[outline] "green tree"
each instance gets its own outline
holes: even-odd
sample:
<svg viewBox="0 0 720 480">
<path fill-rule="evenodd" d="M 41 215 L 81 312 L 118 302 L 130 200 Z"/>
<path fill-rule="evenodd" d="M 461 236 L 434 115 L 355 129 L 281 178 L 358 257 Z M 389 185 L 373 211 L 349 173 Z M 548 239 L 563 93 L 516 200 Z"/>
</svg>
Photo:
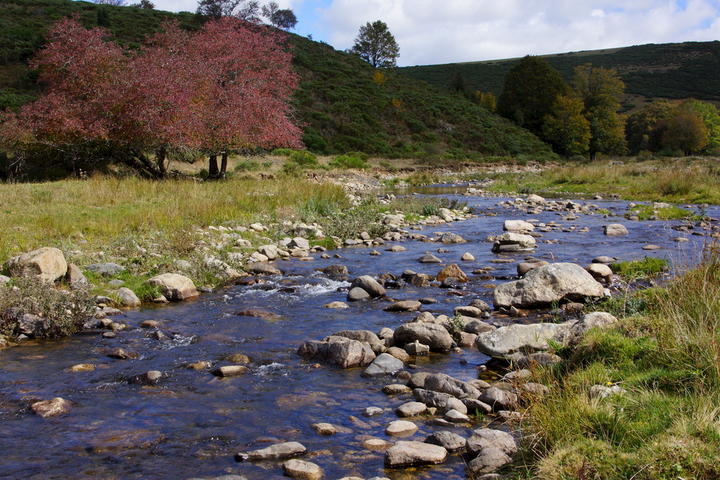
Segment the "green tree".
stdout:
<svg viewBox="0 0 720 480">
<path fill-rule="evenodd" d="M 287 30 L 292 29 L 297 25 L 298 21 L 296 16 L 291 9 L 281 9 L 276 1 L 272 1 L 262 7 L 262 13 L 272 25 L 278 28 Z"/>
<path fill-rule="evenodd" d="M 547 61 L 538 57 L 526 56 L 509 71 L 505 79 L 503 91 L 498 101 L 498 113 L 510 119 L 540 136 L 543 134 L 543 123 L 545 118 L 551 111 L 557 97 L 568 93 L 568 88 L 557 70 L 552 67 Z"/>
<path fill-rule="evenodd" d="M 720 153 L 720 112 L 716 106 L 710 103 L 692 99 L 683 102 L 678 108 L 682 110 L 696 113 L 703 121 L 707 130 L 708 138 L 708 142 L 704 149 L 708 153 L 716 154 Z"/>
<path fill-rule="evenodd" d="M 627 145 L 625 135 L 625 122 L 618 112 L 620 108 L 620 99 L 624 91 L 625 86 L 615 70 L 594 67 L 589 64 L 575 67 L 572 85 L 574 90 L 583 103 L 585 116 L 590 123 L 591 135 L 590 147 L 589 151 L 592 158 L 598 153 L 624 155 L 627 151 Z"/>
<path fill-rule="evenodd" d="M 364 26 L 360 27 L 359 33 L 350 52 L 359 56 L 376 68 L 391 68 L 396 66 L 396 62 L 399 55 L 399 47 L 395 39 L 384 22 L 379 20 L 372 23 L 368 23 Z"/>
<path fill-rule="evenodd" d="M 662 130 L 665 128 L 666 120 L 671 116 L 672 106 L 668 101 L 663 100 L 659 100 L 646 105 L 629 116 L 626 123 L 626 139 L 630 153 L 635 155 L 643 151 L 659 151 L 661 148 Z"/>
<path fill-rule="evenodd" d="M 463 75 L 460 71 L 456 71 L 453 76 L 450 83 L 450 90 L 454 92 L 463 94 L 467 91 L 467 87 L 465 79 Z"/>
<path fill-rule="evenodd" d="M 588 154 L 591 139 L 590 124 L 583 114 L 584 106 L 583 102 L 577 97 L 564 95 L 557 97 L 550 114 L 545 117 L 543 127 L 543 135 L 551 144 L 556 152 L 567 156 Z"/>
<path fill-rule="evenodd" d="M 685 155 L 689 155 L 702 151 L 708 144 L 708 130 L 702 118 L 698 113 L 678 108 L 666 122 L 666 126 L 663 132 L 662 139 L 662 144 L 664 148 L 672 151 L 682 151 Z"/>
</svg>

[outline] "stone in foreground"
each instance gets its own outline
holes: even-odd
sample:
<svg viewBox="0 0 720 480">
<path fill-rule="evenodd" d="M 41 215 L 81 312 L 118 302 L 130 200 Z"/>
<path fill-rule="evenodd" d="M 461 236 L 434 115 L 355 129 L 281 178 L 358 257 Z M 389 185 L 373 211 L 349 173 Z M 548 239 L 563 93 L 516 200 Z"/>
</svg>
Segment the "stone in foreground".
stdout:
<svg viewBox="0 0 720 480">
<path fill-rule="evenodd" d="M 604 287 L 593 278 L 591 274 L 578 265 L 570 263 L 556 263 L 534 269 L 527 273 L 523 279 L 499 285 L 494 291 L 494 303 L 496 308 L 511 307 L 526 308 L 544 306 L 565 300 L 574 301 L 580 301 L 589 298 L 598 298 L 604 296 Z"/>
<path fill-rule="evenodd" d="M 33 412 L 43 418 L 47 418 L 62 415 L 70 412 L 71 402 L 59 397 L 57 397 L 50 400 L 36 402 L 31 405 Z"/>
<path fill-rule="evenodd" d="M 548 341 L 553 340 L 562 342 L 565 336 L 569 333 L 570 327 L 567 323 L 558 324 L 550 323 L 538 323 L 536 324 L 514 324 L 478 334 L 475 345 L 481 352 L 496 358 L 502 358 L 514 352 L 543 351 L 549 348 Z"/>
<path fill-rule="evenodd" d="M 386 451 L 385 456 L 385 466 L 393 468 L 426 465 L 442 464 L 447 458 L 448 452 L 444 447 L 416 441 L 400 441 Z"/>
<path fill-rule="evenodd" d="M 236 456 L 236 460 L 241 461 L 251 461 L 274 460 L 290 458 L 305 454 L 307 451 L 306 447 L 300 443 L 296 442 L 287 442 L 283 443 L 275 444 L 265 448 L 243 453 L 238 453 Z"/>
<path fill-rule="evenodd" d="M 150 285 L 158 287 L 165 298 L 172 301 L 182 301 L 199 295 L 198 291 L 191 279 L 180 274 L 166 273 L 151 278 L 148 282 Z"/>
<path fill-rule="evenodd" d="M 283 465 L 283 471 L 285 476 L 300 480 L 320 480 L 323 476 L 323 470 L 317 465 L 311 462 L 295 459 L 287 460 Z"/>
<path fill-rule="evenodd" d="M 7 269 L 12 277 L 36 277 L 44 282 L 52 283 L 66 274 L 68 266 L 63 253 L 58 248 L 45 247 L 11 258 L 7 263 Z"/>
</svg>

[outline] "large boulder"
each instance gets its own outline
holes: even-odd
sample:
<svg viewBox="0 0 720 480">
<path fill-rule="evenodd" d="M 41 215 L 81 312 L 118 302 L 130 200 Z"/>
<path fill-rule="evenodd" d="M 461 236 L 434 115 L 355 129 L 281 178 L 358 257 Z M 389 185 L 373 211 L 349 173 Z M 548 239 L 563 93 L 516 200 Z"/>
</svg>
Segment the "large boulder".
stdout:
<svg viewBox="0 0 720 480">
<path fill-rule="evenodd" d="M 68 265 L 62 251 L 56 248 L 48 247 L 44 247 L 12 258 L 7 263 L 7 268 L 11 276 L 16 277 L 36 277 L 42 281 L 52 283 L 66 275 Z"/>
<path fill-rule="evenodd" d="M 508 355 L 516 352 L 543 351 L 549 348 L 549 341 L 563 342 L 570 330 L 570 324 L 566 323 L 559 324 L 549 323 L 538 323 L 536 324 L 515 324 L 498 328 L 494 330 L 478 334 L 475 343 L 476 347 L 482 352 L 495 358 L 504 358 Z"/>
<path fill-rule="evenodd" d="M 471 398 L 478 398 L 480 395 L 480 391 L 476 388 L 468 383 L 454 378 L 448 375 L 439 373 L 437 374 L 430 374 L 425 379 L 424 388 L 432 391 L 445 393 L 451 395 L 460 399 L 468 397 Z"/>
<path fill-rule="evenodd" d="M 343 337 L 330 336 L 322 341 L 310 341 L 303 344 L 298 350 L 298 354 L 304 358 L 322 360 L 342 368 L 363 367 L 369 365 L 376 358 L 375 354 L 369 344 Z"/>
<path fill-rule="evenodd" d="M 499 285 L 494 291 L 494 303 L 496 308 L 516 306 L 523 308 L 544 306 L 564 300 L 575 301 L 581 301 L 587 298 L 596 298 L 604 296 L 604 287 L 599 283 L 585 270 L 581 266 L 570 263 L 556 263 L 534 269 L 527 273 L 523 279 Z"/>
<path fill-rule="evenodd" d="M 365 291 L 373 298 L 381 297 L 386 294 L 386 290 L 379 282 L 369 275 L 365 275 L 357 278 L 353 281 L 350 288 L 352 289 L 356 288 L 360 288 Z"/>
<path fill-rule="evenodd" d="M 368 344 L 376 354 L 382 353 L 385 349 L 385 345 L 376 334 L 368 330 L 343 330 L 330 336 L 338 337 L 342 337 Z"/>
<path fill-rule="evenodd" d="M 191 279 L 183 275 L 172 273 L 166 273 L 154 277 L 148 280 L 149 285 L 158 287 L 165 298 L 172 301 L 182 301 L 186 299 L 198 296 L 199 293 Z"/>
<path fill-rule="evenodd" d="M 503 230 L 509 232 L 513 232 L 520 233 L 529 232 L 533 231 L 535 227 L 532 223 L 527 222 L 523 220 L 505 220 L 504 223 Z"/>
<path fill-rule="evenodd" d="M 367 367 L 363 373 L 363 376 L 371 376 L 391 375 L 403 369 L 404 367 L 404 363 L 388 353 L 382 353 L 374 359 L 372 363 Z"/>
<path fill-rule="evenodd" d="M 512 232 L 508 232 L 494 238 L 494 243 L 492 249 L 492 251 L 496 253 L 507 252 L 520 252 L 533 250 L 536 246 L 536 241 L 534 237 L 528 235 Z"/>
<path fill-rule="evenodd" d="M 509 433 L 497 430 L 484 428 L 473 431 L 474 433 L 467 442 L 467 447 L 469 451 L 477 455 L 468 465 L 468 469 L 472 476 L 492 472 L 502 467 L 511 461 L 511 457 L 517 450 L 517 446 L 514 439 Z"/>
<path fill-rule="evenodd" d="M 605 235 L 610 236 L 623 236 L 629 234 L 628 229 L 622 224 L 610 224 L 603 227 Z"/>
<path fill-rule="evenodd" d="M 452 337 L 449 333 L 442 325 L 431 323 L 407 323 L 397 328 L 394 333 L 393 340 L 395 345 L 404 345 L 418 341 L 423 344 L 429 346 L 431 350 L 443 352 L 449 351 L 452 347 L 453 343 Z"/>
<path fill-rule="evenodd" d="M 447 458 L 448 452 L 444 447 L 428 443 L 413 441 L 400 441 L 388 449 L 385 454 L 385 465 L 392 468 L 425 465 L 439 464 L 444 462 Z"/>
</svg>

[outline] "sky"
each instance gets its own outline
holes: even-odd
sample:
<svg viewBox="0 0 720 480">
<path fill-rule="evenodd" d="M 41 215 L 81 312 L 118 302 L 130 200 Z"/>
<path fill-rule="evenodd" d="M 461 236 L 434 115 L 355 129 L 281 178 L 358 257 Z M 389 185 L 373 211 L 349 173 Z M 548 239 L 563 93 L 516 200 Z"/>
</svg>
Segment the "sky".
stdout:
<svg viewBox="0 0 720 480">
<path fill-rule="evenodd" d="M 277 0 L 281 7 L 293 9 L 299 20 L 295 33 L 324 41 L 341 50 L 351 47 L 361 25 L 379 19 L 388 24 L 400 47 L 399 66 L 477 61 L 655 43 L 720 40 L 720 0 L 461 0 Z M 197 0 L 153 0 L 157 9 L 175 11 L 195 11 Z"/>
</svg>

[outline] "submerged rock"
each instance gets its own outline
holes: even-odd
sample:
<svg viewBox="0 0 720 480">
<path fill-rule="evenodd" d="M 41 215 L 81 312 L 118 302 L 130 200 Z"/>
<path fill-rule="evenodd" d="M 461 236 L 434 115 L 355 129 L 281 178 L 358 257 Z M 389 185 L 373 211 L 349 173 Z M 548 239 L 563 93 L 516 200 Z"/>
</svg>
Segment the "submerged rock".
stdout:
<svg viewBox="0 0 720 480">
<path fill-rule="evenodd" d="M 241 461 L 254 461 L 273 460 L 284 459 L 302 455 L 306 453 L 307 451 L 306 447 L 300 443 L 296 442 L 286 442 L 284 443 L 275 444 L 268 447 L 244 453 L 238 453 L 236 456 L 236 460 Z"/>
<path fill-rule="evenodd" d="M 47 418 L 67 414 L 70 410 L 71 406 L 71 402 L 60 397 L 56 397 L 50 400 L 39 401 L 32 404 L 31 407 L 34 413 L 43 418 Z"/>
</svg>

